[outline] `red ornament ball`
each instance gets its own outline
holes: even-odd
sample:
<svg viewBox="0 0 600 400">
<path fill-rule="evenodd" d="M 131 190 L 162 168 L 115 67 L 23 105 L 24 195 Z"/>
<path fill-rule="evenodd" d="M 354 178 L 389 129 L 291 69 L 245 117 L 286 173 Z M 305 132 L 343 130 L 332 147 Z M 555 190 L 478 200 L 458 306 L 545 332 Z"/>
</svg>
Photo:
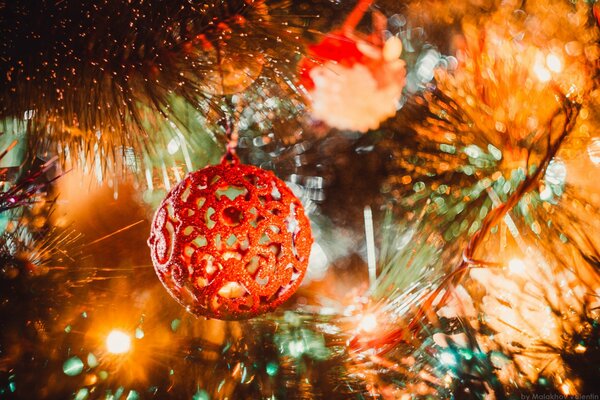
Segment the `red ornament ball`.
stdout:
<svg viewBox="0 0 600 400">
<path fill-rule="evenodd" d="M 231 162 L 224 159 L 222 163 L 191 173 L 168 193 L 155 214 L 150 237 L 148 241 L 156 273 L 169 293 L 190 312 L 212 318 L 233 320 L 250 318 L 274 310 L 296 291 L 306 272 L 312 241 L 310 225 L 300 202 L 286 185 L 271 172 L 253 166 L 240 164 L 236 159 Z"/>
</svg>

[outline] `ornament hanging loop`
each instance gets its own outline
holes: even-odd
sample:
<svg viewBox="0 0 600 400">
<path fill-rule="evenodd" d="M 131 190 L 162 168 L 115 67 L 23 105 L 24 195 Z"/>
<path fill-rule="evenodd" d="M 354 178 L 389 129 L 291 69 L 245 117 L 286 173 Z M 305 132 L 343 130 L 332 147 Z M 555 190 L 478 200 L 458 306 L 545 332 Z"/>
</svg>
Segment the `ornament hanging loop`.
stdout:
<svg viewBox="0 0 600 400">
<path fill-rule="evenodd" d="M 239 164 L 239 158 L 237 157 L 236 150 L 238 143 L 239 134 L 238 133 L 237 125 L 232 121 L 234 113 L 234 108 L 229 98 L 226 98 L 225 101 L 227 105 L 227 111 L 220 121 L 221 125 L 224 129 L 227 141 L 226 146 L 226 152 L 222 158 L 221 163 Z"/>
<path fill-rule="evenodd" d="M 238 142 L 238 134 L 237 129 L 232 127 L 230 122 L 231 121 L 227 120 L 225 129 L 226 129 L 227 144 L 226 145 L 226 152 L 222 158 L 221 163 L 239 164 L 239 159 L 236 153 L 236 150 Z"/>
<path fill-rule="evenodd" d="M 234 124 L 233 117 L 235 114 L 235 107 L 230 96 L 225 95 L 223 99 L 225 105 L 224 114 L 220 121 L 223 128 L 224 128 L 227 140 L 226 148 L 226 152 L 221 161 L 222 164 L 230 163 L 231 164 L 239 164 L 239 159 L 236 154 L 236 150 L 238 143 L 238 135 L 237 124 Z M 223 69 L 221 49 L 219 48 L 217 52 L 218 68 L 223 93 L 225 93 L 225 74 Z"/>
<path fill-rule="evenodd" d="M 239 158 L 236 154 L 235 149 L 235 147 L 230 147 L 228 144 L 227 151 L 225 154 L 221 159 L 221 164 L 239 164 L 240 162 Z"/>
</svg>

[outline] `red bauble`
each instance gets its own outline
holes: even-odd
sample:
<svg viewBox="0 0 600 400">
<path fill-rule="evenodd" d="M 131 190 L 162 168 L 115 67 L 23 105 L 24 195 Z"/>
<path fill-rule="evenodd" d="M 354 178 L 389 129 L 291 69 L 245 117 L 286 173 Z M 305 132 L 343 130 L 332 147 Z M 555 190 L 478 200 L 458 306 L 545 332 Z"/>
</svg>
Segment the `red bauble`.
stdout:
<svg viewBox="0 0 600 400">
<path fill-rule="evenodd" d="M 240 164 L 237 159 L 232 162 L 224 160 L 220 165 L 210 166 L 190 174 L 168 193 L 155 214 L 150 237 L 148 241 L 156 273 L 169 293 L 192 313 L 212 318 L 233 320 L 250 318 L 275 309 L 292 295 L 301 283 L 306 271 L 312 240 L 310 225 L 300 202 L 286 185 L 271 172 L 253 166 Z"/>
</svg>

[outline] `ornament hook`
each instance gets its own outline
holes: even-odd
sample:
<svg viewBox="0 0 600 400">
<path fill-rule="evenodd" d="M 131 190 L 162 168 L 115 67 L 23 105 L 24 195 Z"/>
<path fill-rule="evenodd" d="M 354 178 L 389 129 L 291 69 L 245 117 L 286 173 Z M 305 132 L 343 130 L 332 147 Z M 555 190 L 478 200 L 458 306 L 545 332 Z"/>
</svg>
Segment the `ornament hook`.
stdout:
<svg viewBox="0 0 600 400">
<path fill-rule="evenodd" d="M 237 125 L 233 124 L 231 116 L 233 112 L 233 107 L 228 103 L 229 108 L 230 112 L 226 114 L 221 120 L 221 125 L 223 126 L 227 140 L 226 148 L 226 152 L 222 158 L 220 163 L 230 163 L 235 164 L 239 163 L 239 158 L 237 157 L 236 150 L 238 143 L 238 134 Z"/>
</svg>

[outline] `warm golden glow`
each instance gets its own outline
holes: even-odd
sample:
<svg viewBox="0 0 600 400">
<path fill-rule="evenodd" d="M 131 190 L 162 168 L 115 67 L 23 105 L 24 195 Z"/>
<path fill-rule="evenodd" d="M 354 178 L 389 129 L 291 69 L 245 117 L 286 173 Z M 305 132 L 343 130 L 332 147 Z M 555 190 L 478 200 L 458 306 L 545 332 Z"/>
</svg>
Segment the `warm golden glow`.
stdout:
<svg viewBox="0 0 600 400">
<path fill-rule="evenodd" d="M 562 71 L 562 63 L 560 59 L 557 55 L 551 53 L 547 55 L 546 60 L 546 64 L 549 70 L 553 72 L 558 73 Z"/>
<path fill-rule="evenodd" d="M 534 72 L 540 82 L 547 82 L 551 80 L 551 75 L 549 70 L 545 68 L 546 67 L 541 64 L 536 64 L 533 69 Z"/>
<path fill-rule="evenodd" d="M 575 352 L 581 354 L 586 352 L 587 348 L 584 346 L 580 344 L 578 344 L 574 349 Z"/>
<path fill-rule="evenodd" d="M 509 262 L 508 266 L 509 270 L 512 274 L 520 275 L 524 275 L 526 266 L 524 262 L 520 259 L 516 258 L 512 258 Z"/>
<path fill-rule="evenodd" d="M 560 388 L 561 388 L 561 390 L 565 396 L 569 396 L 569 395 L 573 394 L 571 387 L 568 382 L 566 382 L 562 384 Z"/>
<path fill-rule="evenodd" d="M 131 348 L 131 337 L 122 331 L 118 330 L 112 330 L 109 334 L 106 339 L 106 347 L 109 352 L 115 354 L 122 354 L 128 352 Z"/>
<path fill-rule="evenodd" d="M 374 331 L 377 327 L 377 320 L 374 314 L 368 314 L 363 317 L 359 324 L 359 329 L 362 331 L 369 333 Z"/>
</svg>

